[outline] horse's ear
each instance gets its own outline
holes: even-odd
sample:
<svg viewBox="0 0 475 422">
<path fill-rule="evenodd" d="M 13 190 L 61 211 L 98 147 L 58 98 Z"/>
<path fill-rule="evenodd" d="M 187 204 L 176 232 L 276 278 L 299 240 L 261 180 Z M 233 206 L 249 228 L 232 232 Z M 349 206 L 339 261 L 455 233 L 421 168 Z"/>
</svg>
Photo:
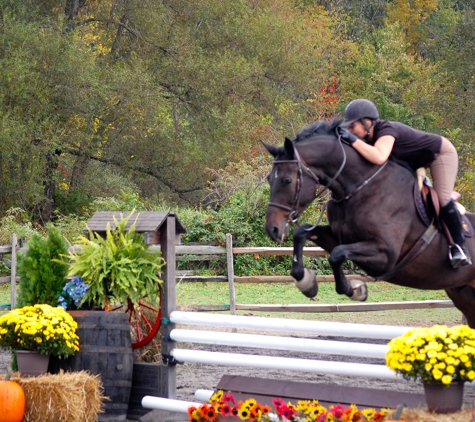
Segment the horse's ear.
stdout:
<svg viewBox="0 0 475 422">
<path fill-rule="evenodd" d="M 261 141 L 264 146 L 273 157 L 276 157 L 278 153 L 278 150 L 279 148 Z"/>
<path fill-rule="evenodd" d="M 293 159 L 294 155 L 294 145 L 292 141 L 288 138 L 287 137 L 285 138 L 284 147 L 286 152 L 290 158 L 291 159 Z"/>
</svg>

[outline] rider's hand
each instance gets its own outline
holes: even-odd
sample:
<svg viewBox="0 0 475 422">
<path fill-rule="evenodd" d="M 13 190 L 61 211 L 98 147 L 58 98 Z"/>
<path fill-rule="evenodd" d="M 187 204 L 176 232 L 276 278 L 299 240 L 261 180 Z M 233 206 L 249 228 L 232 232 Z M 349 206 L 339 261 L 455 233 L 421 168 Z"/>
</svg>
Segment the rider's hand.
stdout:
<svg viewBox="0 0 475 422">
<path fill-rule="evenodd" d="M 358 139 L 359 139 L 355 134 L 351 133 L 348 129 L 340 127 L 338 127 L 338 135 L 339 133 L 341 139 L 351 145 Z"/>
</svg>

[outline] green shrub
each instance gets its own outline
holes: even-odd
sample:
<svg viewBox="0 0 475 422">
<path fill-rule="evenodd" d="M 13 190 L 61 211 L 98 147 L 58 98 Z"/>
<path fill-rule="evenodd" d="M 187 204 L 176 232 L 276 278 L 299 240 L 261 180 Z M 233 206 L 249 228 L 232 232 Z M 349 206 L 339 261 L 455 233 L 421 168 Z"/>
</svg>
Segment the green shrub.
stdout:
<svg viewBox="0 0 475 422">
<path fill-rule="evenodd" d="M 52 306 L 57 306 L 57 293 L 61 291 L 66 281 L 67 266 L 63 261 L 68 253 L 68 245 L 62 236 L 59 229 L 49 223 L 47 237 L 46 239 L 35 233 L 27 244 L 28 248 L 25 253 L 20 253 L 18 257 L 18 274 L 20 278 L 18 301 L 17 306 L 21 307 L 29 305 L 42 304 L 48 304 Z"/>
</svg>

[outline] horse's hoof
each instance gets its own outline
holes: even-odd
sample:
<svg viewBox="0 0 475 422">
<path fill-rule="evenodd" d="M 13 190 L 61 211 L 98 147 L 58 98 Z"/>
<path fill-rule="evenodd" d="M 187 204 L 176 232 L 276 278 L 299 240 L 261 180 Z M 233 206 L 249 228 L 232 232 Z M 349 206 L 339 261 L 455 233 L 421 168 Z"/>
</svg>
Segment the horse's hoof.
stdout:
<svg viewBox="0 0 475 422">
<path fill-rule="evenodd" d="M 353 280 L 349 280 L 349 282 L 353 291 L 353 295 L 350 298 L 355 301 L 366 301 L 368 296 L 368 293 L 366 284 L 363 280 L 359 279 L 351 279 Z"/>
<path fill-rule="evenodd" d="M 317 296 L 318 290 L 318 285 L 316 279 L 316 275 L 315 271 L 310 269 L 304 268 L 304 275 L 302 279 L 298 281 L 294 278 L 294 283 L 297 287 L 306 297 L 313 298 Z"/>
</svg>

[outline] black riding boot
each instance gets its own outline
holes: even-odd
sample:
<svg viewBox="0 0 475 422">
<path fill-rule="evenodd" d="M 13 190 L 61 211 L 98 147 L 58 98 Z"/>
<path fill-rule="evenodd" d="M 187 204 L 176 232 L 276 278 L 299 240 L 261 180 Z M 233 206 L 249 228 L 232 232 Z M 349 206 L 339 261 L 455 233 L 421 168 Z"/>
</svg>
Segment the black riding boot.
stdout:
<svg viewBox="0 0 475 422">
<path fill-rule="evenodd" d="M 449 245 L 449 257 L 452 267 L 455 268 L 466 266 L 472 264 L 471 258 L 468 250 L 465 246 L 465 238 L 463 233 L 461 217 L 454 202 L 451 201 L 440 209 L 440 216 L 446 224 L 455 244 Z"/>
</svg>

